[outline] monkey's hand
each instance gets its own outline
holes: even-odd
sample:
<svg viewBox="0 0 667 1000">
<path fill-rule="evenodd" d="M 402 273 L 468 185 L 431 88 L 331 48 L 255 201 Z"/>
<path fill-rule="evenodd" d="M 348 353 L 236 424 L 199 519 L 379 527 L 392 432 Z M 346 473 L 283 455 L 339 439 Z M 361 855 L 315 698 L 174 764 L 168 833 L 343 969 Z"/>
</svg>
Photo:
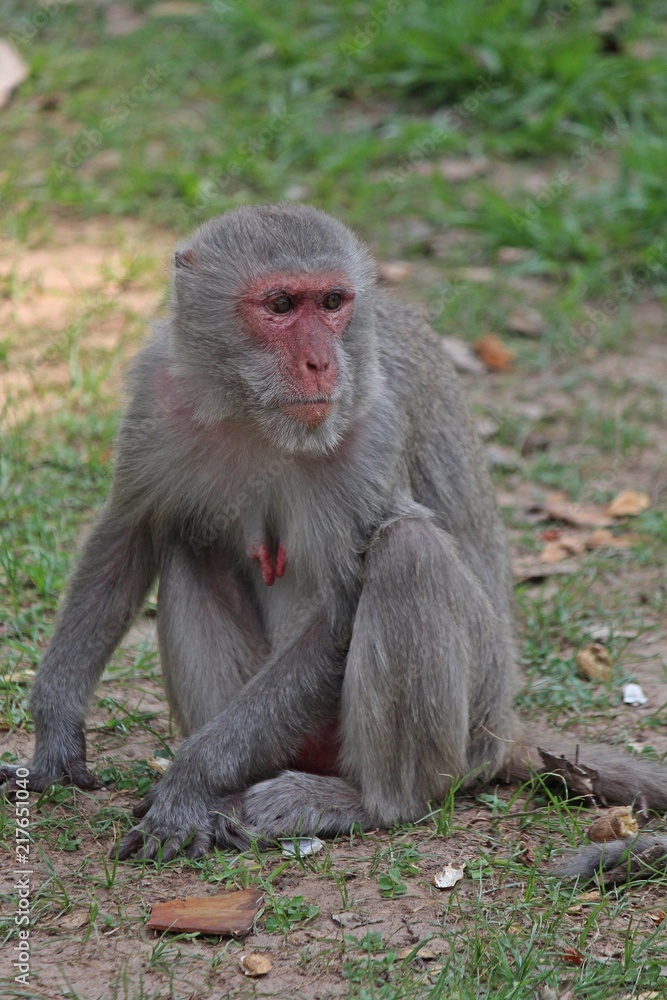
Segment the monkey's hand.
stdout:
<svg viewBox="0 0 667 1000">
<path fill-rule="evenodd" d="M 215 807 L 214 798 L 209 802 L 205 794 L 176 781 L 168 781 L 171 775 L 166 774 L 135 807 L 134 816 L 143 818 L 141 822 L 130 830 L 112 850 L 111 856 L 123 861 L 134 855 L 138 860 L 155 860 L 170 861 L 179 852 L 192 859 L 204 855 L 211 849 L 213 841 L 213 820 L 212 811 Z"/>
<path fill-rule="evenodd" d="M 85 758 L 75 757 L 67 759 L 57 759 L 41 758 L 37 756 L 23 765 L 0 764 L 0 785 L 6 796 L 12 798 L 19 789 L 26 789 L 32 792 L 40 792 L 54 784 L 72 785 L 87 790 L 99 788 L 100 784 L 92 772 L 87 768 Z"/>
</svg>

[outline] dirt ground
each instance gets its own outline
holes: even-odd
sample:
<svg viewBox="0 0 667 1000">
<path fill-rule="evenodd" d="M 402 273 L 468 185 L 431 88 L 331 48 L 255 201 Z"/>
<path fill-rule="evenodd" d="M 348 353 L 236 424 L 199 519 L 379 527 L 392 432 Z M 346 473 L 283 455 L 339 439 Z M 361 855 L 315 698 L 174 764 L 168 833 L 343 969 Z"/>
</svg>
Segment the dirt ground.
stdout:
<svg viewBox="0 0 667 1000">
<path fill-rule="evenodd" d="M 330 844 L 311 860 L 288 862 L 276 852 L 267 860 L 229 859 L 228 867 L 172 865 L 162 871 L 122 864 L 110 880 L 107 856 L 114 837 L 114 821 L 105 828 L 100 819 L 110 807 L 131 808 L 132 795 L 109 786 L 91 794 L 68 791 L 45 804 L 45 813 L 62 833 L 64 849 L 52 838 L 39 842 L 39 819 L 35 816 L 34 886 L 49 884 L 32 935 L 32 992 L 13 992 L 10 950 L 6 946 L 0 960 L 1 996 L 65 997 L 299 997 L 322 1000 L 349 996 L 355 979 L 372 960 L 368 934 L 376 933 L 426 984 L 435 982 L 449 952 L 470 948 L 467 914 L 483 912 L 490 925 L 509 909 L 517 890 L 501 878 L 484 883 L 465 878 L 453 896 L 435 889 L 432 876 L 450 862 L 472 862 L 484 852 L 503 857 L 522 838 L 522 797 L 513 804 L 510 816 L 499 819 L 490 805 L 464 798 L 455 811 L 456 836 L 447 839 L 428 829 L 360 836 Z M 71 384 L 72 362 L 64 339 L 78 322 L 90 365 L 108 356 L 103 388 L 112 397 L 119 391 L 122 366 L 136 347 L 147 320 L 164 302 L 165 261 L 173 239 L 168 232 L 146 232 L 138 224 L 102 222 L 59 226 L 47 243 L 31 248 L 7 245 L 0 248 L 0 277 L 21 281 L 21 297 L 0 299 L 0 321 L 14 345 L 8 370 L 1 372 L 0 405 L 12 395 L 11 419 L 18 420 L 36 406 L 47 420 L 62 404 L 62 389 Z M 587 469 L 583 500 L 630 487 L 646 491 L 655 504 L 667 485 L 667 433 L 658 412 L 645 420 L 646 444 L 618 458 L 600 453 L 588 441 L 587 421 L 595 411 L 641 405 L 646 393 L 663 393 L 667 382 L 664 311 L 658 302 L 646 301 L 634 307 L 632 350 L 592 351 L 572 369 L 566 364 L 465 378 L 495 464 L 517 462 L 498 488 L 516 555 L 528 555 L 527 540 L 545 527 L 531 521 L 530 513 L 551 491 L 526 480 L 520 448 L 495 444 L 489 425 L 515 420 L 525 440 L 538 425 L 552 454 Z M 653 609 L 652 596 L 665 587 L 664 570 L 619 551 L 592 584 L 606 615 L 601 621 L 630 631 L 622 646 L 623 669 L 641 683 L 649 700 L 646 708 L 617 708 L 612 727 L 638 746 L 647 740 L 659 751 L 667 751 L 666 726 L 643 726 L 667 701 L 667 639 L 664 619 Z M 320 909 L 317 916 L 293 923 L 285 933 L 267 932 L 264 916 L 244 941 L 155 936 L 144 927 L 152 903 L 246 884 L 259 871 L 276 896 L 299 897 Z M 115 662 L 118 669 L 103 681 L 99 695 L 155 715 L 148 730 L 134 727 L 127 733 L 109 728 L 110 708 L 98 707 L 89 724 L 89 758 L 96 762 L 124 764 L 156 756 L 160 736 L 177 746 L 158 683 L 144 672 L 133 681 L 127 666 L 155 648 L 154 619 L 145 616 L 132 630 Z M 387 899 L 376 877 L 405 846 L 419 852 L 418 873 L 405 875 L 406 894 Z M 622 950 L 627 917 L 619 917 L 592 947 L 601 960 Z M 268 955 L 273 967 L 265 978 L 253 981 L 242 976 L 237 958 L 248 951 Z M 664 897 L 650 885 L 636 891 L 635 907 L 639 921 L 664 905 Z M 32 739 L 23 731 L 3 732 L 0 747 L 26 758 Z M 555 576 L 529 585 L 528 593 L 541 602 L 555 596 L 566 577 Z M 611 724 L 607 714 L 594 715 L 579 730 L 604 736 Z M 564 921 L 573 930 L 583 927 L 587 914 L 579 905 Z M 397 295 L 419 299 L 418 285 L 396 284 Z M 2 891 L 11 894 L 13 872 L 4 870 Z M 422 958 L 410 952 L 428 937 Z M 579 563 L 575 557 L 566 563 L 576 576 Z M 604 394 L 614 385 L 613 404 Z"/>
</svg>

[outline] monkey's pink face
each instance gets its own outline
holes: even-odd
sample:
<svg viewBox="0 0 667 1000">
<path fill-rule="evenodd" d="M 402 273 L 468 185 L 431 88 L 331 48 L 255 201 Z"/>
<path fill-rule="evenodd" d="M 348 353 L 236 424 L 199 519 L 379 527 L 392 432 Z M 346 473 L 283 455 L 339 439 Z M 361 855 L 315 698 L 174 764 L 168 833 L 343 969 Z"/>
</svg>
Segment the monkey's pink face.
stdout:
<svg viewBox="0 0 667 1000">
<path fill-rule="evenodd" d="M 340 378 L 339 345 L 353 315 L 354 293 L 346 276 L 342 272 L 312 275 L 276 273 L 266 276 L 245 288 L 240 298 L 240 312 L 252 337 L 273 355 L 284 387 L 284 394 L 277 404 L 280 411 L 313 429 L 321 425 L 336 407 L 336 392 Z"/>
</svg>

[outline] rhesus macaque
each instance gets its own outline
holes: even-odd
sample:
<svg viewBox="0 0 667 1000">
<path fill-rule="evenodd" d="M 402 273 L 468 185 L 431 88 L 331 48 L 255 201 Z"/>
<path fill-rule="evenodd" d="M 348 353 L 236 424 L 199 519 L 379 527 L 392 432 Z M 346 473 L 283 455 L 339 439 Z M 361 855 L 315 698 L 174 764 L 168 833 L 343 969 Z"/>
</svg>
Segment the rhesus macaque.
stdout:
<svg viewBox="0 0 667 1000">
<path fill-rule="evenodd" d="M 172 711 L 186 737 L 167 772 L 135 810 L 141 821 L 119 842 L 119 857 L 170 858 L 181 850 L 193 858 L 212 848 L 245 845 L 248 836 L 331 835 L 421 818 L 461 778 L 466 787 L 504 773 L 524 775 L 535 746 L 523 744 L 512 706 L 515 689 L 512 580 L 507 547 L 487 471 L 452 367 L 435 334 L 420 319 L 376 288 L 373 258 L 345 226 L 312 207 L 280 205 L 237 209 L 207 223 L 176 253 L 172 309 L 133 365 L 130 403 L 120 431 L 112 492 L 84 546 L 30 699 L 37 741 L 30 767 L 31 790 L 62 780 L 90 789 L 95 780 L 86 763 L 85 718 L 98 678 L 159 574 L 158 637 L 166 694 Z M 654 807 L 667 808 L 667 775 L 662 768 L 598 747 L 581 760 L 601 767 L 599 792 L 623 803 L 642 791 Z M 2 769 L 11 789 L 14 769 Z"/>
</svg>

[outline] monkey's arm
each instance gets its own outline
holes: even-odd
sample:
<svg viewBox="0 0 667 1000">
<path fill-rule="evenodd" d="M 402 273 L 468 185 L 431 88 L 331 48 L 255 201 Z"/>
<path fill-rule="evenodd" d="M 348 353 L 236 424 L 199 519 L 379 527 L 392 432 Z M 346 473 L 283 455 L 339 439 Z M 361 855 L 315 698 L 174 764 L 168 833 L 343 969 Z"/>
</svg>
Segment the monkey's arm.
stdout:
<svg viewBox="0 0 667 1000">
<path fill-rule="evenodd" d="M 134 811 L 144 819 L 124 837 L 117 849 L 121 861 L 136 853 L 137 857 L 170 859 L 185 846 L 188 857 L 200 856 L 210 849 L 213 825 L 212 814 L 223 795 L 242 789 L 254 782 L 273 775 L 292 759 L 304 736 L 330 717 L 339 701 L 344 670 L 344 641 L 335 635 L 323 616 L 310 624 L 293 644 L 272 658 L 245 685 L 225 710 L 184 742 L 166 773 Z"/>
<path fill-rule="evenodd" d="M 129 523 L 107 506 L 101 513 L 84 546 L 49 646 L 37 673 L 30 699 L 30 707 L 35 726 L 36 740 L 34 755 L 29 763 L 31 791 L 40 791 L 53 782 L 63 781 L 85 788 L 95 787 L 95 778 L 86 767 L 85 716 L 96 685 L 107 661 L 126 631 L 156 575 L 157 565 L 150 533 L 146 527 Z M 7 765 L 0 768 L 0 780 L 6 779 L 8 792 L 14 787 L 16 768 Z"/>
</svg>

